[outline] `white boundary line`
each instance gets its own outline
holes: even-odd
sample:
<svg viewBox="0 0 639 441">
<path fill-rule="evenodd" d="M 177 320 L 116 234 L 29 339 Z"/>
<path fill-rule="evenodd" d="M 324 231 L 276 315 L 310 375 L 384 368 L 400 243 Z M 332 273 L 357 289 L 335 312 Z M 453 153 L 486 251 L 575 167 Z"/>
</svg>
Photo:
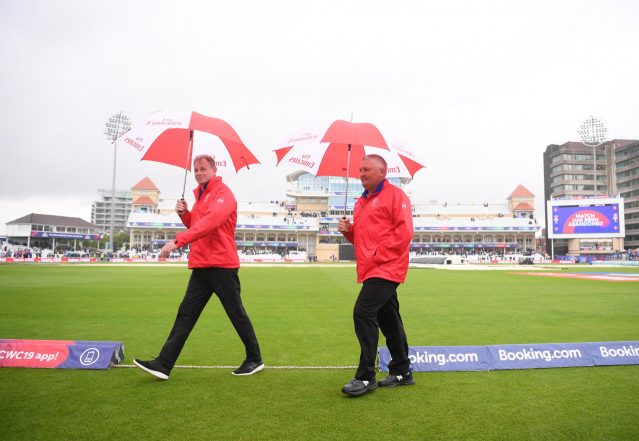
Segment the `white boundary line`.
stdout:
<svg viewBox="0 0 639 441">
<path fill-rule="evenodd" d="M 266 365 L 264 369 L 291 369 L 289 370 L 298 369 L 356 369 L 358 366 L 276 366 Z M 236 369 L 238 366 L 213 366 L 181 365 L 177 365 L 173 368 L 200 369 Z M 119 364 L 117 365 L 113 365 L 110 367 L 119 368 L 135 368 L 138 366 L 126 364 Z"/>
</svg>

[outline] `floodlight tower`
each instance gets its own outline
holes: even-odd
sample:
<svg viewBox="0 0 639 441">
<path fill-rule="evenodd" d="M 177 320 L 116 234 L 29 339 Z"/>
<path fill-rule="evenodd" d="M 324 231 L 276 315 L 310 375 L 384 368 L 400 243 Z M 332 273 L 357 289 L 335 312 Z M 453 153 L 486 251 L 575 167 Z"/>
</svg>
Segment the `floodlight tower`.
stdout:
<svg viewBox="0 0 639 441">
<path fill-rule="evenodd" d="M 128 117 L 122 112 L 112 115 L 106 122 L 104 133 L 107 138 L 111 141 L 114 146 L 113 178 L 112 183 L 111 215 L 110 224 L 110 232 L 109 249 L 114 252 L 114 239 L 113 241 L 115 226 L 115 189 L 116 169 L 117 147 L 116 140 L 131 128 L 131 123 Z"/>
<path fill-rule="evenodd" d="M 578 130 L 582 143 L 593 148 L 593 158 L 594 180 L 594 195 L 597 196 L 597 179 L 596 156 L 596 148 L 606 142 L 607 130 L 602 121 L 590 115 L 581 125 Z"/>
</svg>

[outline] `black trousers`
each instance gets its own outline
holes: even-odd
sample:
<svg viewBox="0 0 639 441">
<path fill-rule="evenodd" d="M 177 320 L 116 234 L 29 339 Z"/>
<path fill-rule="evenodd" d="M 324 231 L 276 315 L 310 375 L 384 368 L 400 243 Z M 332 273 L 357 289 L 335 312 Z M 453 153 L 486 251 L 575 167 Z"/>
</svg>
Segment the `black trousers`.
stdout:
<svg viewBox="0 0 639 441">
<path fill-rule="evenodd" d="M 161 351 L 159 358 L 163 366 L 170 370 L 174 365 L 190 333 L 194 327 L 200 315 L 213 293 L 217 295 L 235 329 L 245 346 L 246 352 L 246 360 L 253 361 L 261 361 L 261 355 L 257 339 L 251 322 L 243 306 L 240 295 L 241 288 L 237 268 L 199 268 L 193 269 L 185 295 L 179 307 L 173 327 Z"/>
<path fill-rule="evenodd" d="M 407 373 L 410 368 L 410 362 L 408 356 L 408 344 L 399 310 L 397 291 L 398 283 L 379 278 L 365 279 L 354 308 L 354 319 L 355 331 L 361 347 L 360 361 L 355 377 L 360 380 L 375 380 L 375 365 L 379 335 L 379 329 L 384 334 L 392 359 L 389 365 L 389 371 L 391 375 L 399 375 Z"/>
</svg>

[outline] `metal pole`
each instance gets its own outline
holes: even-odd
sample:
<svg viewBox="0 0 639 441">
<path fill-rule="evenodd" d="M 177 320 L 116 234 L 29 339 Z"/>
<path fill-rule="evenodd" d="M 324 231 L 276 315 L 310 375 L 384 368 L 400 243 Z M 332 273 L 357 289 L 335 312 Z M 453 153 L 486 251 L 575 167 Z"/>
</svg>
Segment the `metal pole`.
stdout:
<svg viewBox="0 0 639 441">
<path fill-rule="evenodd" d="M 596 158 L 596 146 L 594 146 L 593 149 L 593 157 L 594 177 L 594 194 L 596 197 L 597 193 L 597 177 Z"/>
<path fill-rule="evenodd" d="M 108 119 L 104 133 L 107 137 L 114 145 L 114 156 L 113 171 L 112 188 L 111 213 L 109 247 L 111 251 L 114 251 L 115 215 L 115 208 L 116 188 L 115 183 L 116 177 L 117 147 L 116 140 L 130 129 L 131 126 L 129 118 L 122 112 L 117 113 L 119 114 L 114 114 Z"/>
<path fill-rule="evenodd" d="M 114 157 L 113 170 L 112 189 L 111 212 L 111 218 L 110 227 L 111 231 L 110 233 L 109 248 L 111 252 L 114 252 L 114 243 L 115 221 L 115 194 L 116 170 L 117 148 L 117 143 L 114 142 Z M 119 133 L 120 113 L 116 121 L 116 129 L 115 134 Z"/>
</svg>

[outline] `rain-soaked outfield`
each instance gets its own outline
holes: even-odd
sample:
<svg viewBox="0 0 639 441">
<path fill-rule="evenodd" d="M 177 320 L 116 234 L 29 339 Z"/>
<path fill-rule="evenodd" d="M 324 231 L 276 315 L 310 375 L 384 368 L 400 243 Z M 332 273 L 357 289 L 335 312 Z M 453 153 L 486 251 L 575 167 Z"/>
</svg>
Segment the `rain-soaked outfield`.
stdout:
<svg viewBox="0 0 639 441">
<path fill-rule="evenodd" d="M 159 381 L 135 368 L 119 367 L 104 371 L 0 368 L 0 440 L 170 439 L 175 440 L 373 440 L 629 440 L 638 438 L 639 392 L 639 366 L 628 366 L 472 372 L 416 373 L 416 386 L 377 390 L 355 399 L 344 396 L 339 390 L 355 373 L 350 368 L 301 369 L 316 366 L 349 366 L 357 363 L 359 353 L 350 315 L 358 289 L 354 279 L 354 267 L 244 267 L 240 272 L 245 306 L 254 324 L 267 368 L 251 377 L 233 377 L 228 368 L 206 369 L 176 368 L 168 381 Z M 411 345 L 482 345 L 520 343 L 611 341 L 639 340 L 639 291 L 637 284 L 513 274 L 508 271 L 448 271 L 432 269 L 411 269 L 407 282 L 399 291 L 402 315 Z M 133 357 L 151 357 L 157 355 L 173 321 L 190 272 L 183 267 L 0 265 L 0 338 L 123 341 L 128 366 Z M 216 298 L 211 299 L 177 363 L 194 366 L 236 366 L 243 360 L 243 348 Z M 614 273 L 639 272 L 615 268 Z M 294 369 L 275 369 L 279 366 L 300 366 Z"/>
</svg>

